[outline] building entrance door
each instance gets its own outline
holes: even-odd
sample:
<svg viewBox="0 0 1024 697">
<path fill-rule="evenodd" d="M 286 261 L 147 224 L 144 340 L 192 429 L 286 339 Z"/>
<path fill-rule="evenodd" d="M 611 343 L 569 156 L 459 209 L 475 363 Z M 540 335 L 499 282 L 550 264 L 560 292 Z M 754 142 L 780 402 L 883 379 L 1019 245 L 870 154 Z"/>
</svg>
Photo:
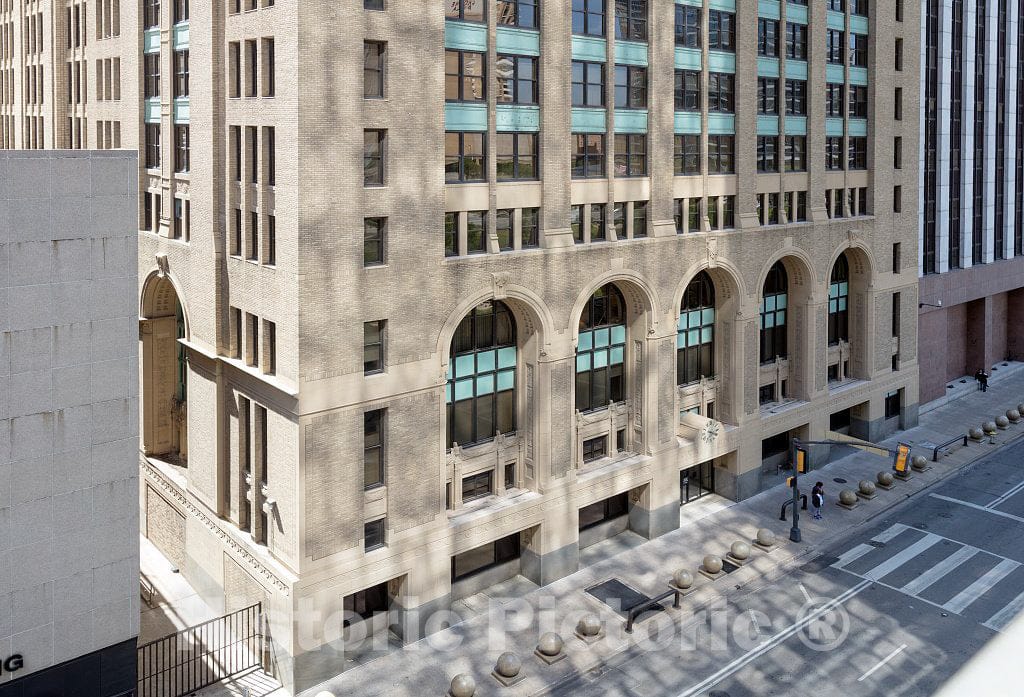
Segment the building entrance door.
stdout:
<svg viewBox="0 0 1024 697">
<path fill-rule="evenodd" d="M 680 471 L 680 503 L 685 504 L 714 492 L 714 472 L 713 461 L 708 461 L 693 467 Z"/>
</svg>

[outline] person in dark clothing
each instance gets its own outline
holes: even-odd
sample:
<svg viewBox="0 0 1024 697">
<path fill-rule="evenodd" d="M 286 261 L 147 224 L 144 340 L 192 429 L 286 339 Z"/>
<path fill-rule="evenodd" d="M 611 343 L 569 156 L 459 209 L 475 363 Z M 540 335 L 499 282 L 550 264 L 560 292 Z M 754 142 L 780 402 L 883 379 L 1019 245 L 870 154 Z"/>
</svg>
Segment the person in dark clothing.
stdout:
<svg viewBox="0 0 1024 697">
<path fill-rule="evenodd" d="M 823 482 L 818 481 L 814 486 L 811 493 L 811 502 L 813 509 L 813 518 L 818 520 L 822 519 L 821 509 L 824 503 L 824 487 Z"/>
<path fill-rule="evenodd" d="M 975 376 L 980 384 L 981 390 L 983 392 L 987 392 L 988 383 L 989 375 L 985 373 L 983 369 L 979 369 Z"/>
</svg>

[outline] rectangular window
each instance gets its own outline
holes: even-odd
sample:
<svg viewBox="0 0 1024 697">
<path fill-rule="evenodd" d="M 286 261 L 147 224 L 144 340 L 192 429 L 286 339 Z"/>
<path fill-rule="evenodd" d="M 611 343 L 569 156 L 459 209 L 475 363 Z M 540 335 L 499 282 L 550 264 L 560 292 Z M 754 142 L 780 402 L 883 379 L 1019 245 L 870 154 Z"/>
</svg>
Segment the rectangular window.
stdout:
<svg viewBox="0 0 1024 697">
<path fill-rule="evenodd" d="M 493 494 L 493 470 L 488 470 L 478 474 L 462 478 L 462 494 L 464 503 L 479 499 L 484 498 Z"/>
<path fill-rule="evenodd" d="M 190 170 L 190 146 L 189 125 L 177 125 L 174 127 L 175 137 L 175 173 L 188 173 Z"/>
<path fill-rule="evenodd" d="M 385 528 L 386 518 L 381 519 L 369 522 L 364 524 L 364 551 L 370 551 L 381 548 L 385 546 Z"/>
<path fill-rule="evenodd" d="M 785 138 L 785 150 L 784 155 L 786 172 L 799 172 L 806 171 L 806 136 L 787 136 Z"/>
<path fill-rule="evenodd" d="M 176 23 L 184 22 L 189 20 L 189 0 L 174 0 L 174 11 L 173 15 L 175 24 Z"/>
<path fill-rule="evenodd" d="M 710 10 L 708 14 L 708 49 L 735 52 L 735 17 L 732 13 L 716 10 Z"/>
<path fill-rule="evenodd" d="M 153 53 L 144 55 L 144 97 L 148 99 L 160 96 L 161 73 L 160 68 L 160 53 Z"/>
<path fill-rule="evenodd" d="M 701 135 L 682 135 L 676 134 L 674 138 L 674 175 L 699 175 L 701 171 Z"/>
<path fill-rule="evenodd" d="M 778 79 L 774 78 L 758 77 L 758 113 L 765 115 L 773 115 L 778 113 Z"/>
<path fill-rule="evenodd" d="M 524 208 L 521 212 L 521 248 L 535 248 L 539 246 L 539 208 Z"/>
<path fill-rule="evenodd" d="M 867 118 L 868 114 L 868 91 L 866 86 L 855 85 L 851 85 L 849 92 L 849 116 L 852 118 Z"/>
<path fill-rule="evenodd" d="M 614 103 L 616 109 L 643 109 L 647 107 L 647 68 L 627 65 L 615 65 L 615 96 Z"/>
<path fill-rule="evenodd" d="M 735 172 L 734 159 L 734 135 L 708 135 L 708 174 L 731 174 Z"/>
<path fill-rule="evenodd" d="M 771 173 L 779 171 L 778 159 L 778 136 L 757 136 L 757 171 L 760 173 Z"/>
<path fill-rule="evenodd" d="M 258 317 L 250 313 L 246 313 L 247 342 L 246 343 L 246 364 L 253 367 L 258 367 L 260 362 L 260 345 L 259 341 L 260 331 L 260 321 Z"/>
<path fill-rule="evenodd" d="M 497 0 L 497 24 L 530 29 L 537 29 L 539 20 L 538 0 Z"/>
<path fill-rule="evenodd" d="M 786 58 L 793 60 L 807 60 L 807 26 L 791 22 L 787 22 L 786 35 Z"/>
<path fill-rule="evenodd" d="M 707 99 L 709 112 L 733 113 L 735 109 L 734 88 L 735 75 L 720 73 L 709 73 Z"/>
<path fill-rule="evenodd" d="M 843 166 L 842 137 L 826 137 L 826 169 L 831 170 L 842 170 Z"/>
<path fill-rule="evenodd" d="M 486 253 L 487 249 L 487 239 L 488 235 L 487 230 L 487 211 L 470 211 L 466 213 L 467 229 L 467 252 L 470 254 L 477 254 Z"/>
<path fill-rule="evenodd" d="M 458 214 L 453 212 L 445 213 L 444 229 L 445 227 L 444 237 L 445 257 L 452 257 L 458 255 Z"/>
<path fill-rule="evenodd" d="M 591 204 L 590 242 L 607 240 L 606 225 L 606 204 Z"/>
<path fill-rule="evenodd" d="M 452 557 L 451 568 L 451 579 L 453 583 L 519 558 L 521 553 L 521 542 L 519 533 L 514 534 Z"/>
<path fill-rule="evenodd" d="M 572 231 L 574 242 L 578 244 L 584 242 L 583 223 L 584 208 L 583 205 L 572 205 L 570 208 L 570 226 Z"/>
<path fill-rule="evenodd" d="M 364 218 L 364 253 L 363 266 L 377 266 L 385 263 L 387 218 L 379 217 Z"/>
<path fill-rule="evenodd" d="M 615 232 L 616 239 L 623 240 L 627 238 L 626 221 L 626 208 L 627 204 L 623 202 L 618 202 L 613 204 L 613 228 Z"/>
<path fill-rule="evenodd" d="M 572 61 L 572 67 L 571 100 L 572 106 L 581 107 L 603 107 L 605 103 L 605 66 L 601 63 L 578 61 Z"/>
<path fill-rule="evenodd" d="M 189 96 L 189 50 L 174 51 L 174 97 L 185 97 Z"/>
<path fill-rule="evenodd" d="M 868 61 L 868 37 L 865 35 L 850 33 L 849 60 L 850 66 L 861 67 L 867 67 Z M 897 70 L 902 69 L 897 66 Z"/>
<path fill-rule="evenodd" d="M 387 43 L 378 41 L 364 41 L 364 60 L 364 98 L 384 98 L 386 48 Z"/>
<path fill-rule="evenodd" d="M 901 270 L 901 243 L 893 243 L 892 248 L 892 274 L 899 274 Z"/>
<path fill-rule="evenodd" d="M 806 116 L 807 112 L 807 82 L 804 80 L 796 80 L 786 79 L 786 115 Z"/>
<path fill-rule="evenodd" d="M 898 185 L 894 186 L 893 201 L 893 212 L 898 213 L 902 212 L 902 187 Z"/>
<path fill-rule="evenodd" d="M 532 105 L 538 103 L 538 61 L 537 57 L 498 54 L 495 73 L 498 103 L 506 103 Z"/>
<path fill-rule="evenodd" d="M 615 177 L 624 177 L 647 176 L 647 157 L 646 134 L 615 134 Z"/>
<path fill-rule="evenodd" d="M 264 137 L 264 157 L 266 169 L 266 184 L 271 187 L 276 186 L 276 131 L 274 127 L 264 127 L 263 131 Z"/>
<path fill-rule="evenodd" d="M 684 111 L 699 112 L 701 108 L 701 71 L 683 70 L 675 70 L 675 111 Z"/>
<path fill-rule="evenodd" d="M 503 133 L 499 132 L 496 137 L 497 143 L 497 181 L 524 180 L 538 179 L 538 133 Z"/>
<path fill-rule="evenodd" d="M 615 0 L 616 40 L 646 41 L 648 36 L 647 0 Z"/>
<path fill-rule="evenodd" d="M 893 140 L 893 165 L 894 169 L 902 169 L 902 137 L 896 135 Z"/>
<path fill-rule="evenodd" d="M 275 42 L 273 37 L 262 38 L 263 67 L 263 97 L 272 97 L 275 95 L 276 85 Z"/>
<path fill-rule="evenodd" d="M 145 158 L 146 168 L 151 169 L 159 168 L 161 165 L 161 129 L 159 124 L 146 124 L 145 129 Z"/>
<path fill-rule="evenodd" d="M 160 0 L 144 0 L 144 29 L 159 27 L 160 23 Z"/>
<path fill-rule="evenodd" d="M 826 58 L 828 63 L 841 65 L 845 64 L 845 33 L 841 30 L 828 28 L 826 31 L 827 44 L 826 51 Z"/>
<path fill-rule="evenodd" d="M 844 85 L 841 83 L 826 83 L 826 116 L 831 117 L 844 117 Z"/>
<path fill-rule="evenodd" d="M 371 489 L 384 484 L 385 478 L 385 457 L 384 446 L 385 410 L 379 409 L 364 412 L 364 489 Z"/>
<path fill-rule="evenodd" d="M 576 34 L 596 36 L 605 36 L 606 32 L 605 23 L 605 0 L 572 0 L 572 33 Z"/>
<path fill-rule="evenodd" d="M 485 145 L 485 134 L 476 132 L 446 132 L 445 137 L 445 182 L 452 183 L 479 181 L 485 180 L 486 174 Z"/>
<path fill-rule="evenodd" d="M 605 164 L 606 158 L 604 134 L 573 134 L 573 150 L 571 168 L 572 178 L 605 178 Z"/>
<path fill-rule="evenodd" d="M 273 215 L 268 215 L 266 219 L 266 231 L 265 238 L 264 259 L 263 264 L 271 266 L 276 265 L 276 217 Z"/>
<path fill-rule="evenodd" d="M 496 233 L 498 240 L 499 251 L 507 251 L 513 249 L 514 245 L 513 235 L 514 221 L 514 209 L 498 209 L 496 212 Z"/>
<path fill-rule="evenodd" d="M 867 169 L 867 137 L 849 137 L 849 155 L 848 168 L 851 170 L 862 170 Z"/>
<path fill-rule="evenodd" d="M 228 49 L 229 72 L 228 81 L 230 86 L 229 93 L 229 98 L 239 98 L 241 94 L 241 51 L 239 42 L 230 42 Z"/>
<path fill-rule="evenodd" d="M 376 321 L 364 322 L 364 340 L 363 344 L 364 366 L 364 374 L 371 374 L 383 372 L 385 368 L 385 334 L 386 320 L 378 320 Z"/>
<path fill-rule="evenodd" d="M 484 72 L 486 60 L 485 54 L 475 52 L 452 50 L 445 50 L 445 101 L 472 102 L 481 102 L 486 100 Z"/>
<path fill-rule="evenodd" d="M 758 18 L 758 55 L 766 57 L 778 57 L 778 53 L 779 39 L 778 34 L 779 24 L 777 20 L 765 18 Z"/>
<path fill-rule="evenodd" d="M 643 238 L 647 236 L 648 205 L 646 201 L 638 201 L 633 203 L 633 223 L 632 236 L 634 239 L 639 238 Z"/>
<path fill-rule="evenodd" d="M 486 15 L 486 3 L 479 0 L 447 0 L 445 4 L 446 6 L 446 17 L 450 19 L 477 22 L 481 22 L 485 21 Z"/>
<path fill-rule="evenodd" d="M 258 127 L 250 126 L 246 128 L 246 142 L 248 149 L 248 181 L 253 184 L 258 184 L 259 180 L 259 156 Z"/>
<path fill-rule="evenodd" d="M 364 186 L 384 185 L 385 177 L 386 131 L 380 130 L 366 129 L 364 133 Z"/>
<path fill-rule="evenodd" d="M 699 49 L 701 45 L 701 30 L 702 8 L 675 3 L 675 45 L 685 47 Z"/>
<path fill-rule="evenodd" d="M 885 419 L 897 418 L 900 414 L 901 406 L 901 400 L 900 389 L 886 394 L 885 401 Z"/>
<path fill-rule="evenodd" d="M 608 449 L 607 445 L 608 439 L 607 435 L 599 437 L 588 439 L 583 442 L 583 447 L 582 458 L 584 463 L 589 463 L 604 458 L 608 456 Z"/>
<path fill-rule="evenodd" d="M 268 320 L 263 320 L 264 346 L 264 358 L 263 365 L 264 373 L 269 374 L 276 374 L 276 323 Z"/>
<path fill-rule="evenodd" d="M 385 4 L 384 0 L 363 0 L 364 5 L 364 9 L 368 10 L 372 10 L 383 11 L 385 8 Z M 238 0 L 234 0 L 237 6 Z"/>
<path fill-rule="evenodd" d="M 256 97 L 258 92 L 258 79 L 259 75 L 258 64 L 258 45 L 256 40 L 247 40 L 245 43 L 247 77 L 246 88 L 246 97 Z"/>
</svg>

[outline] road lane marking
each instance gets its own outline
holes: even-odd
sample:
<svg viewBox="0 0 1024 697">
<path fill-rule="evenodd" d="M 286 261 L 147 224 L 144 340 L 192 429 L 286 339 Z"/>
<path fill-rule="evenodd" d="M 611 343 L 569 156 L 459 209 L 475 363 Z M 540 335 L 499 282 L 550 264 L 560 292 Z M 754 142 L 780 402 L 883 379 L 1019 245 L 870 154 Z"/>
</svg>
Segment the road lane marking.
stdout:
<svg viewBox="0 0 1024 697">
<path fill-rule="evenodd" d="M 830 566 L 841 569 L 877 548 L 867 544 L 860 544 L 841 555 L 836 562 Z"/>
<path fill-rule="evenodd" d="M 812 602 L 812 598 L 804 585 L 801 583 L 799 587 L 801 591 L 804 596 L 806 602 Z"/>
<path fill-rule="evenodd" d="M 782 630 L 721 669 L 698 684 L 680 693 L 677 697 L 694 697 L 732 675 L 794 635 L 808 625 L 814 622 L 855 596 L 870 586 L 872 582 L 864 580 L 854 586 L 806 616 L 799 621 Z"/>
<path fill-rule="evenodd" d="M 863 578 L 878 580 L 892 572 L 941 541 L 943 538 L 929 533 L 923 538 L 872 569 L 861 574 Z"/>
<path fill-rule="evenodd" d="M 1012 497 L 1024 489 L 1024 482 L 1021 482 L 1004 493 L 988 504 L 987 504 L 986 508 L 995 508 L 1006 500 Z"/>
<path fill-rule="evenodd" d="M 894 523 L 891 527 L 872 538 L 874 541 L 886 543 L 892 540 L 904 531 L 911 529 L 910 527 L 901 523 Z"/>
<path fill-rule="evenodd" d="M 995 631 L 999 632 L 1024 609 L 1024 593 L 1022 593 L 996 613 L 987 621 L 982 625 Z"/>
<path fill-rule="evenodd" d="M 1024 523 L 1024 517 L 1016 516 L 1008 513 L 969 502 L 945 496 L 939 494 L 931 493 L 930 497 L 956 504 L 975 509 L 987 513 L 1009 519 L 1019 522 Z"/>
<path fill-rule="evenodd" d="M 1021 566 L 1018 562 L 1008 559 L 1004 559 L 980 578 L 958 594 L 944 605 L 944 609 L 959 614 L 983 594 L 1016 569 Z"/>
<path fill-rule="evenodd" d="M 915 595 L 921 592 L 976 555 L 981 550 L 971 546 L 965 545 L 948 557 L 926 571 L 902 587 L 900 591 L 909 595 Z"/>
<path fill-rule="evenodd" d="M 907 648 L 907 644 L 901 644 L 901 645 L 878 663 L 862 675 L 858 680 L 859 683 L 867 678 L 895 657 L 905 649 Z"/>
</svg>

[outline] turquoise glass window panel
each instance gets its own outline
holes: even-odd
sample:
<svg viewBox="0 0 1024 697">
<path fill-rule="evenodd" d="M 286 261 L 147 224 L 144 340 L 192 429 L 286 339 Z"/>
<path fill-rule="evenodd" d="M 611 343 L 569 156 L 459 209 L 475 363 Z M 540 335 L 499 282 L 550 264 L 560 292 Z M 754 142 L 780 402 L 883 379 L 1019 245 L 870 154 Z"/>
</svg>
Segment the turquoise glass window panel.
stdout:
<svg viewBox="0 0 1024 697">
<path fill-rule="evenodd" d="M 834 298 L 838 297 L 839 293 L 839 288 L 837 284 L 831 284 L 829 288 L 829 297 Z"/>
<path fill-rule="evenodd" d="M 776 321 L 778 326 L 782 326 L 786 324 L 786 315 L 785 311 L 779 311 L 776 315 Z"/>
<path fill-rule="evenodd" d="M 689 328 L 695 328 L 700 326 L 702 322 L 701 323 L 702 312 L 698 310 L 696 311 L 691 311 L 689 314 Z"/>
<path fill-rule="evenodd" d="M 488 351 L 483 351 L 477 354 L 477 372 L 486 372 L 493 371 L 495 368 L 496 353 L 493 349 Z"/>
<path fill-rule="evenodd" d="M 687 329 L 688 325 L 687 320 L 687 315 L 684 313 L 679 315 L 677 326 L 678 330 L 683 330 Z"/>
<path fill-rule="evenodd" d="M 702 311 L 702 324 L 713 324 L 715 320 L 715 310 L 712 308 L 707 308 Z"/>
<path fill-rule="evenodd" d="M 498 391 L 504 391 L 513 389 L 515 382 L 515 370 L 505 370 L 498 373 L 497 386 Z"/>
<path fill-rule="evenodd" d="M 611 335 L 612 343 L 617 344 L 624 344 L 626 334 L 624 325 L 618 325 L 611 327 Z"/>
<path fill-rule="evenodd" d="M 454 361 L 450 361 L 447 367 L 447 371 L 446 376 L 449 381 L 454 377 Z"/>
<path fill-rule="evenodd" d="M 764 302 L 765 306 L 764 310 L 770 312 L 776 310 L 776 296 L 767 296 Z"/>
<path fill-rule="evenodd" d="M 446 384 L 445 391 L 445 395 L 446 403 L 452 403 L 452 385 L 450 382 Z"/>
<path fill-rule="evenodd" d="M 685 329 L 677 334 L 677 348 L 686 348 L 687 344 L 686 343 L 686 338 Z"/>
<path fill-rule="evenodd" d="M 597 348 L 607 347 L 609 344 L 610 336 L 610 332 L 608 328 L 596 329 L 594 333 L 594 346 Z"/>
<path fill-rule="evenodd" d="M 477 396 L 491 394 L 494 390 L 495 379 L 493 374 L 490 374 L 481 376 L 476 379 L 476 384 Z"/>
<path fill-rule="evenodd" d="M 620 346 L 610 348 L 609 364 L 612 365 L 622 364 L 624 361 L 624 348 Z"/>
<path fill-rule="evenodd" d="M 838 301 L 839 305 L 839 310 L 844 312 L 847 308 L 847 300 L 844 296 L 844 298 L 840 298 Z"/>
<path fill-rule="evenodd" d="M 764 298 L 762 298 L 760 305 L 760 312 L 763 313 L 766 311 L 766 302 Z"/>
<path fill-rule="evenodd" d="M 834 313 L 838 311 L 838 302 L 834 299 L 829 299 L 829 313 Z"/>
<path fill-rule="evenodd" d="M 697 346 L 700 342 L 700 329 L 692 329 L 688 331 L 688 336 L 687 340 L 689 346 Z"/>
<path fill-rule="evenodd" d="M 787 305 L 787 294 L 782 294 L 776 297 L 778 297 L 777 305 L 777 309 L 781 310 L 786 309 Z"/>
<path fill-rule="evenodd" d="M 507 347 L 498 350 L 498 368 L 514 368 L 516 365 L 516 355 L 517 351 L 515 347 Z"/>
<path fill-rule="evenodd" d="M 455 400 L 458 401 L 471 398 L 473 397 L 473 386 L 474 382 L 472 378 L 468 378 L 464 379 L 458 380 L 455 383 Z"/>
<path fill-rule="evenodd" d="M 840 295 L 846 296 L 849 292 L 848 283 L 846 282 L 841 282 L 839 285 Z"/>
<path fill-rule="evenodd" d="M 595 369 L 603 368 L 608 365 L 608 350 L 599 350 L 594 352 L 593 357 L 593 364 Z"/>
<path fill-rule="evenodd" d="M 775 319 L 774 314 L 767 314 L 764 316 L 763 329 L 773 328 L 775 325 Z"/>
<path fill-rule="evenodd" d="M 589 351 L 593 346 L 593 331 L 587 331 L 585 332 L 581 332 L 579 336 L 578 349 L 581 351 Z"/>
<path fill-rule="evenodd" d="M 701 344 L 711 343 L 713 336 L 713 331 L 711 327 L 706 327 L 701 330 Z"/>
<path fill-rule="evenodd" d="M 590 369 L 591 362 L 591 358 L 589 353 L 585 353 L 581 354 L 577 354 L 576 363 L 577 372 L 584 372 Z"/>
<path fill-rule="evenodd" d="M 464 377 L 475 373 L 474 358 L 474 354 L 472 354 L 458 356 L 456 357 L 455 366 L 455 376 L 460 377 Z"/>
</svg>

